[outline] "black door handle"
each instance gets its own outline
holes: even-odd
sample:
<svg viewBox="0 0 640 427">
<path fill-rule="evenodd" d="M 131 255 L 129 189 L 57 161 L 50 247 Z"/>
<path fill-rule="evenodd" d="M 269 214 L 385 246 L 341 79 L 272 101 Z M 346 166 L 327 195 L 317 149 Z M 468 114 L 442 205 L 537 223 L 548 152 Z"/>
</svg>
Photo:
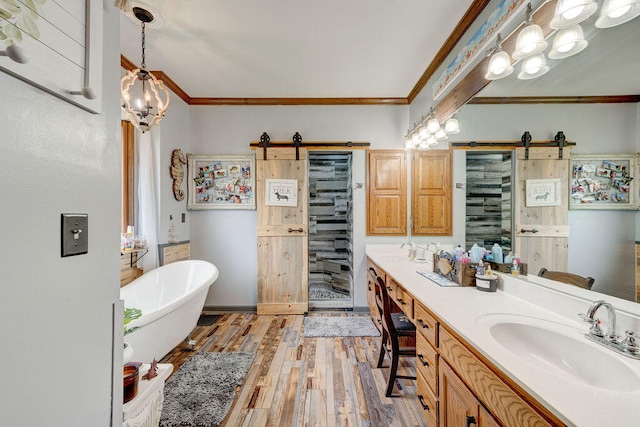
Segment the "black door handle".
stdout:
<svg viewBox="0 0 640 427">
<path fill-rule="evenodd" d="M 519 231 L 522 233 L 534 233 L 534 234 L 539 232 L 539 230 L 535 229 L 524 229 L 524 228 Z"/>
<path fill-rule="evenodd" d="M 476 422 L 475 417 L 471 416 L 467 416 L 466 419 L 466 427 L 470 427 L 472 425 L 476 425 Z"/>
<path fill-rule="evenodd" d="M 303 232 L 303 228 L 294 229 L 290 228 L 288 228 L 288 232 L 290 233 L 295 231 L 296 232 Z"/>
</svg>

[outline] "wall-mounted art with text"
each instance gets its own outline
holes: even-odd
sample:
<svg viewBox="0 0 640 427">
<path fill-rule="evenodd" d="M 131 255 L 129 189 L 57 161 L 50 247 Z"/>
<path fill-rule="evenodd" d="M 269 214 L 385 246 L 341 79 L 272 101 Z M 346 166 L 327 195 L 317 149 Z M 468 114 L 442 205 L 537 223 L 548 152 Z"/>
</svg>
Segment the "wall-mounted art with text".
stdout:
<svg viewBox="0 0 640 427">
<path fill-rule="evenodd" d="M 298 181 L 290 179 L 265 179 L 265 206 L 279 206 L 296 207 L 297 205 Z"/>
<path fill-rule="evenodd" d="M 217 209 L 241 209 L 254 210 L 256 207 L 254 194 L 255 182 L 254 172 L 255 168 L 255 155 L 197 155 L 187 154 L 188 170 L 188 202 L 187 209 L 192 210 Z"/>
<path fill-rule="evenodd" d="M 526 207 L 557 206 L 561 205 L 561 179 L 528 179 L 526 182 Z"/>
</svg>

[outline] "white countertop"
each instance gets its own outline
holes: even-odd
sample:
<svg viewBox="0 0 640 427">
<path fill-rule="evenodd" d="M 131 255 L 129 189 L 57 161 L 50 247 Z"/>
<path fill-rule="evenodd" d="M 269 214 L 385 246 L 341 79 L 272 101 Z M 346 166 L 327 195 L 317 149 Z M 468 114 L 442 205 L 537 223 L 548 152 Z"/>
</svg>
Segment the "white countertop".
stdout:
<svg viewBox="0 0 640 427">
<path fill-rule="evenodd" d="M 525 276 L 517 277 L 500 274 L 498 292 L 482 292 L 473 287 L 441 287 L 420 275 L 416 271 L 431 271 L 432 263 L 414 263 L 408 258 L 406 250 L 400 250 L 399 245 L 366 245 L 366 254 L 404 288 L 531 395 L 567 424 L 581 427 L 596 426 L 625 426 L 640 425 L 640 380 L 634 391 L 613 391 L 570 380 L 543 367 L 524 360 L 505 348 L 493 338 L 479 316 L 490 314 L 510 314 L 533 317 L 561 324 L 589 345 L 598 346 L 581 336 L 588 331 L 588 325 L 579 320 L 577 313 L 584 313 L 594 299 L 610 299 L 616 308 L 617 299 L 578 289 L 567 294 L 555 290 L 565 286 L 542 286 L 532 283 L 533 278 Z M 619 335 L 630 325 L 639 333 L 640 318 L 631 313 L 621 313 L 618 317 L 621 327 L 617 328 Z M 631 369 L 640 379 L 640 360 L 635 360 L 602 348 Z M 595 362 L 593 368 L 599 375 L 606 374 L 607 367 Z M 601 308 L 597 313 L 599 318 L 606 319 L 605 310 Z M 538 302 L 545 305 L 537 305 L 531 301 Z"/>
</svg>

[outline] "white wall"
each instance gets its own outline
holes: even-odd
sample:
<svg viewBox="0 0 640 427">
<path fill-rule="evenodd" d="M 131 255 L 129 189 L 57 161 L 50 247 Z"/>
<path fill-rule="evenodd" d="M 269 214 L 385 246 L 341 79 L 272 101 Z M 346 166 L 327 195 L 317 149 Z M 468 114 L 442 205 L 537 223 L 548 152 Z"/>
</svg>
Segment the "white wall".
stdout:
<svg viewBox="0 0 640 427">
<path fill-rule="evenodd" d="M 455 140 L 519 140 L 524 131 L 530 131 L 533 140 L 551 140 L 558 131 L 563 131 L 567 139 L 577 143 L 571 150 L 575 153 L 635 153 L 638 137 L 638 104 L 602 104 L 546 105 L 466 105 L 458 115 L 462 132 L 456 136 Z M 629 299 L 633 298 L 635 282 L 635 265 L 636 211 L 581 211 L 569 210 L 570 231 L 568 272 L 596 278 L 593 290 Z M 454 190 L 454 235 L 464 236 L 464 190 Z M 464 182 L 463 153 L 457 152 L 454 158 L 454 182 Z"/>
<path fill-rule="evenodd" d="M 171 99 L 169 109 L 165 117 L 159 125 L 160 137 L 160 180 L 161 190 L 159 196 L 160 211 L 158 243 L 167 243 L 171 223 L 170 218 L 172 214 L 178 241 L 190 240 L 189 222 L 189 213 L 187 209 L 187 165 L 183 165 L 184 179 L 181 188 L 185 194 L 184 200 L 178 202 L 174 197 L 172 188 L 173 180 L 170 175 L 169 168 L 171 161 L 171 154 L 174 149 L 181 149 L 185 157 L 189 150 L 189 106 L 171 91 Z M 185 222 L 180 221 L 183 213 L 185 214 Z"/>
<path fill-rule="evenodd" d="M 0 71 L 0 113 L 2 128 L 0 135 L 0 201 L 2 247 L 0 261 L 0 410 L 3 425 L 40 425 L 78 427 L 111 425 L 112 368 L 122 364 L 122 329 L 116 328 L 115 335 L 120 347 L 114 360 L 112 349 L 112 306 L 119 298 L 120 168 L 118 70 L 119 48 L 119 15 L 110 0 L 104 0 L 103 114 L 89 113 Z M 89 214 L 89 254 L 65 258 L 60 257 L 60 214 L 69 212 Z M 115 391 L 115 413 L 122 408 L 117 398 L 122 392 L 121 387 Z"/>
<path fill-rule="evenodd" d="M 296 131 L 302 135 L 304 141 L 340 141 L 371 142 L 371 148 L 403 148 L 402 135 L 407 126 L 408 106 L 242 106 L 208 107 L 190 107 L 189 152 L 195 154 L 250 154 L 249 142 L 258 140 L 262 132 L 268 132 L 272 141 L 290 141 Z M 192 258 L 212 261 L 220 270 L 220 276 L 209 292 L 206 302 L 207 306 L 245 306 L 255 307 L 257 303 L 257 286 L 256 211 L 238 211 L 206 210 L 190 212 L 190 233 Z M 366 188 L 354 190 L 354 304 L 357 308 L 366 306 L 364 254 L 366 210 Z M 366 183 L 364 151 L 356 149 L 354 160 L 354 182 Z"/>
<path fill-rule="evenodd" d="M 171 165 L 171 153 L 176 149 L 180 149 L 186 158 L 189 148 L 189 106 L 173 92 L 170 92 L 171 101 L 165 117 L 158 128 L 150 131 L 160 137 L 160 166 L 159 170 L 160 190 L 158 197 L 160 205 L 160 217 L 158 221 L 159 232 L 158 237 L 158 243 L 167 243 L 169 239 L 169 228 L 171 224 L 170 216 L 173 216 L 173 224 L 175 228 L 178 241 L 189 240 L 189 213 L 187 209 L 187 165 L 181 165 L 185 175 L 181 188 L 185 195 L 182 201 L 177 201 L 173 194 L 173 180 L 169 171 L 169 165 Z M 183 212 L 185 216 L 185 223 L 181 222 Z"/>
</svg>

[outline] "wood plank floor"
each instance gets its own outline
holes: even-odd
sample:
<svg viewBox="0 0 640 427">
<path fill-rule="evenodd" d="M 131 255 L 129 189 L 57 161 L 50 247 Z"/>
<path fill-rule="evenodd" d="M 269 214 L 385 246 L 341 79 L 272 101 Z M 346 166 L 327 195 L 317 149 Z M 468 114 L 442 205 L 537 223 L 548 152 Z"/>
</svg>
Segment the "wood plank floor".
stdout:
<svg viewBox="0 0 640 427">
<path fill-rule="evenodd" d="M 194 351 L 221 352 L 254 352 L 256 356 L 243 385 L 237 391 L 233 406 L 222 425 L 228 427 L 245 426 L 249 427 L 270 426 L 427 426 L 419 410 L 415 380 L 398 380 L 394 394 L 400 397 L 388 398 L 384 396 L 388 369 L 376 367 L 380 341 L 379 337 L 302 338 L 303 315 L 259 316 L 253 313 L 226 313 L 212 326 L 196 326 L 191 336 L 198 342 Z M 160 361 L 174 364 L 174 371 L 194 353 L 181 344 Z M 414 358 L 401 358 L 398 374 L 415 375 Z M 355 316 L 362 315 L 345 312 L 311 312 L 310 316 Z"/>
</svg>

